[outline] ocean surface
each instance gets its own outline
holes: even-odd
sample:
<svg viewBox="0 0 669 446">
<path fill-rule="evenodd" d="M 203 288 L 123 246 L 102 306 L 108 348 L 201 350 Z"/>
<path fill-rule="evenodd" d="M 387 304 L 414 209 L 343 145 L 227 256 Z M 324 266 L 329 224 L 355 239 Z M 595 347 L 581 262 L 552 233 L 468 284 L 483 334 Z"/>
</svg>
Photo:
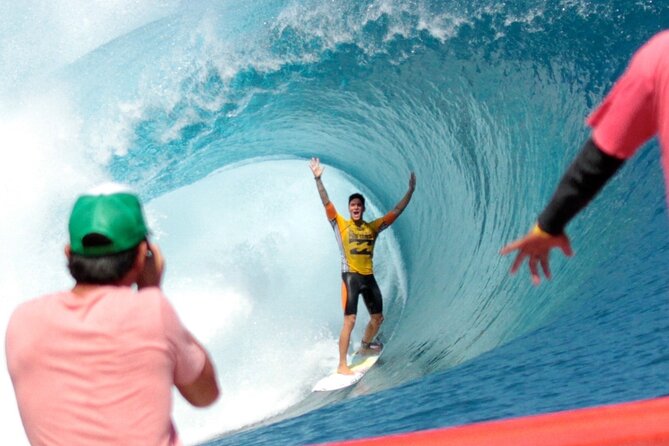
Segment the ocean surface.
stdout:
<svg viewBox="0 0 669 446">
<path fill-rule="evenodd" d="M 512 259 L 499 256 L 499 248 L 527 231 L 588 134 L 584 119 L 623 71 L 632 53 L 648 38 L 669 24 L 669 2 L 657 0 L 510 0 L 390 0 L 64 1 L 4 2 L 0 3 L 0 247 L 0 326 L 3 330 L 14 306 L 34 296 L 71 285 L 63 257 L 68 213 L 77 193 L 106 180 L 129 183 L 145 198 L 151 227 L 168 260 L 164 288 L 185 323 L 211 352 L 223 394 L 211 409 L 192 409 L 175 393 L 174 423 L 187 445 L 298 445 L 404 432 L 669 395 L 669 224 L 657 142 L 653 140 L 631 159 L 592 204 L 567 227 L 576 255 L 567 261 L 559 252 L 552 256 L 553 281 L 532 287 L 526 267 L 515 278 L 507 275 Z M 329 395 L 311 394 L 312 385 L 335 368 L 341 324 L 339 254 L 307 164 L 314 155 L 326 166 L 323 181 L 336 207 L 345 214 L 348 194 L 360 190 L 368 198 L 367 218 L 376 218 L 394 206 L 407 189 L 410 171 L 417 173 L 417 189 L 408 209 L 377 243 L 375 271 L 385 298 L 386 321 L 380 336 L 387 346 L 381 361 L 355 388 Z M 0 417 L 6 444 L 26 443 L 5 367 L 0 371 Z M 353 342 L 357 344 L 368 317 L 362 304 Z"/>
</svg>

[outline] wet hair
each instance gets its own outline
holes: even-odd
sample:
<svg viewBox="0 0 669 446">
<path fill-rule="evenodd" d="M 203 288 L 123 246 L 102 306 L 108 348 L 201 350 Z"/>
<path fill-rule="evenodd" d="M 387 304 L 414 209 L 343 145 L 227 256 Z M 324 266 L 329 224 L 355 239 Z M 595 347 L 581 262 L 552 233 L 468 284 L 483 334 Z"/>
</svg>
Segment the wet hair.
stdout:
<svg viewBox="0 0 669 446">
<path fill-rule="evenodd" d="M 363 207 L 365 204 L 365 199 L 363 195 L 359 193 L 354 193 L 349 196 L 349 197 L 348 203 L 350 204 L 352 200 L 357 198 L 357 199 L 361 200 Z"/>
<path fill-rule="evenodd" d="M 108 285 L 117 283 L 131 270 L 137 255 L 139 244 L 133 248 L 118 253 L 94 257 L 87 256 L 71 253 L 68 263 L 68 268 L 72 276 L 78 284 L 87 284 Z"/>
</svg>

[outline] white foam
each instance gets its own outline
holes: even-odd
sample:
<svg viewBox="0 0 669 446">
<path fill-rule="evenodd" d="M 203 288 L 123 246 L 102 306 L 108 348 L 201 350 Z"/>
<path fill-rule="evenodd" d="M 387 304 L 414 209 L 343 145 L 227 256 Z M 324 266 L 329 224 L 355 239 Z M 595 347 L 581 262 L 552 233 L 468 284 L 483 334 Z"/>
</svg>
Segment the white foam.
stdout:
<svg viewBox="0 0 669 446">
<path fill-rule="evenodd" d="M 132 188 L 128 185 L 123 184 L 115 182 L 106 182 L 93 187 L 86 192 L 87 195 L 112 195 L 118 193 L 135 193 Z"/>
<path fill-rule="evenodd" d="M 117 0 L 110 2 L 79 0 L 66 0 L 38 1 L 33 0 L 21 2 L 0 2 L 0 88 L 25 82 L 26 78 L 52 71 L 75 60 L 90 51 L 146 23 L 174 12 L 181 2 L 174 0 Z"/>
</svg>

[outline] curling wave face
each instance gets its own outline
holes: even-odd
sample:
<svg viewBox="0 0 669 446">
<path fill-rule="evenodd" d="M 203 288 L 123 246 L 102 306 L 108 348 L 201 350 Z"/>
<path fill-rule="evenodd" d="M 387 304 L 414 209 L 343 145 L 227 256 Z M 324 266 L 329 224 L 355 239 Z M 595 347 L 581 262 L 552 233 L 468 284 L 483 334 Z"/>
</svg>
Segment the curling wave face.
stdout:
<svg viewBox="0 0 669 446">
<path fill-rule="evenodd" d="M 329 2 L 304 0 L 170 4 L 162 1 L 135 12 L 136 26 L 100 16 L 101 32 L 76 54 L 54 59 L 51 68 L 22 84 L 16 72 L 1 74 L 24 88 L 3 95 L 37 100 L 21 109 L 3 112 L 37 138 L 23 150 L 13 176 L 35 206 L 10 203 L 20 220 L 44 220 L 44 228 L 61 227 L 70 199 L 80 187 L 108 178 L 132 184 L 150 203 L 147 209 L 158 241 L 164 245 L 170 264 L 165 286 L 186 321 L 220 359 L 219 372 L 224 395 L 217 407 L 196 413 L 177 402 L 176 419 L 186 441 L 197 441 L 275 416 L 295 415 L 333 402 L 309 401 L 309 384 L 332 365 L 340 323 L 338 253 L 305 161 L 315 155 L 327 166 L 324 180 L 336 205 L 344 211 L 348 194 L 359 189 L 370 198 L 372 216 L 389 209 L 405 193 L 409 171 L 416 171 L 419 187 L 408 209 L 383 238 L 375 258 L 387 304 L 385 365 L 367 379 L 364 394 L 397 387 L 416 379 L 419 383 L 554 323 L 588 301 L 593 305 L 650 272 L 629 267 L 630 259 L 640 246 L 664 245 L 664 209 L 656 151 L 646 151 L 611 184 L 609 191 L 572 225 L 579 262 L 556 259 L 552 285 L 535 290 L 527 280 L 507 277 L 508 260 L 498 257 L 497 249 L 529 226 L 587 133 L 582 119 L 624 67 L 633 49 L 657 29 L 668 8 L 649 1 L 630 9 L 625 2 L 511 2 L 371 1 Z M 19 278 L 39 262 L 59 265 L 55 254 L 39 257 L 23 254 L 13 268 Z M 16 284 L 2 315 L 7 318 L 12 305 L 43 288 Z M 637 296 L 655 295 L 660 287 L 655 270 Z M 64 231 L 48 229 L 45 246 L 53 247 Z M 62 272 L 56 269 L 40 287 L 60 285 Z M 26 74 L 40 67 L 30 58 L 19 65 Z M 646 35 L 629 39 L 625 30 L 642 26 Z M 31 183 L 21 174 L 33 170 L 44 181 Z M 596 214 L 596 228 L 582 222 Z M 611 280 L 605 285 L 592 278 L 604 275 Z M 64 171 L 69 178 L 52 188 Z M 640 221 L 647 231 L 634 232 Z"/>
</svg>

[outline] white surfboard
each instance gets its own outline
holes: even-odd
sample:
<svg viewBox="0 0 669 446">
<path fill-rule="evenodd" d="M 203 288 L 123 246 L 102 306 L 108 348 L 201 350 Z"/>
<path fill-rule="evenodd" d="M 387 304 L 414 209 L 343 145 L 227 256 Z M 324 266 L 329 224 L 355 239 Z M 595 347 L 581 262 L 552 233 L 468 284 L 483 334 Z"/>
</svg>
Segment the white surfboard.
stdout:
<svg viewBox="0 0 669 446">
<path fill-rule="evenodd" d="M 381 353 L 370 355 L 363 355 L 358 352 L 356 352 L 352 358 L 349 366 L 354 373 L 353 375 L 347 375 L 336 373 L 329 375 L 317 382 L 312 391 L 318 392 L 339 390 L 350 386 L 358 382 L 364 375 L 378 360 Z"/>
</svg>

